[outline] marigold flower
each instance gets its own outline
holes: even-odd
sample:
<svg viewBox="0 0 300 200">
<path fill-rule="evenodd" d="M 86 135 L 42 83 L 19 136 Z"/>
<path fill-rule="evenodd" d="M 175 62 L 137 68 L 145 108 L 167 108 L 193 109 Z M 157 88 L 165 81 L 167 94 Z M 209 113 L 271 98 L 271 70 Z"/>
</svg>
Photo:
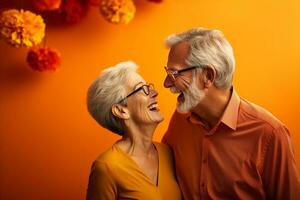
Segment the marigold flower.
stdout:
<svg viewBox="0 0 300 200">
<path fill-rule="evenodd" d="M 40 11 L 48 11 L 60 9 L 59 8 L 62 2 L 62 0 L 33 0 L 33 4 L 36 9 Z"/>
<path fill-rule="evenodd" d="M 45 24 L 42 17 L 33 13 L 29 11 L 18 10 L 14 9 L 10 9 L 3 12 L 0 18 L 0 36 L 6 40 L 10 44 L 15 47 L 25 46 L 30 47 L 34 45 L 39 44 L 42 40 L 45 34 Z"/>
<path fill-rule="evenodd" d="M 78 22 L 86 15 L 88 8 L 87 4 L 82 1 L 78 0 L 66 0 L 61 7 L 62 13 L 63 19 L 64 17 L 65 22 L 70 23 L 76 23 Z"/>
<path fill-rule="evenodd" d="M 148 1 L 156 3 L 160 3 L 164 0 L 148 0 Z"/>
<path fill-rule="evenodd" d="M 135 14 L 136 9 L 134 4 L 132 0 L 102 0 L 101 3 L 100 9 L 101 13 L 107 21 L 118 24 L 121 23 L 127 24 L 128 23 L 132 20 Z"/>
<path fill-rule="evenodd" d="M 63 0 L 59 8 L 59 9 L 51 11 L 46 13 L 49 21 L 48 20 L 49 23 L 60 24 L 74 24 L 79 22 L 87 13 L 89 7 L 88 4 L 87 0 Z"/>
<path fill-rule="evenodd" d="M 100 6 L 100 4 L 101 0 L 88 0 L 88 4 L 92 6 Z"/>
<path fill-rule="evenodd" d="M 27 61 L 30 67 L 35 70 L 40 71 L 46 71 L 46 70 L 50 71 L 54 71 L 59 68 L 61 61 L 60 53 L 56 50 L 48 47 L 39 48 L 41 47 L 34 47 L 30 49 L 27 55 Z"/>
</svg>

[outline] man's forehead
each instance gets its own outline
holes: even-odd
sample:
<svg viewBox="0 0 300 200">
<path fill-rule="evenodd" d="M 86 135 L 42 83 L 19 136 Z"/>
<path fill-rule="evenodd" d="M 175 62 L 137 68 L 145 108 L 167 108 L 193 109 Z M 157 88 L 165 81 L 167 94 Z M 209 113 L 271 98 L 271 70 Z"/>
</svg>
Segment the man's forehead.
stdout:
<svg viewBox="0 0 300 200">
<path fill-rule="evenodd" d="M 171 47 L 170 52 L 182 52 L 180 53 L 184 52 L 188 52 L 189 50 L 190 43 L 187 41 L 182 41 L 180 42 L 179 42 Z"/>
<path fill-rule="evenodd" d="M 186 64 L 186 62 L 185 61 L 188 55 L 189 51 L 189 43 L 185 41 L 181 42 L 180 42 L 174 45 L 170 50 L 168 58 L 168 67 L 173 68 L 173 67 L 176 68 L 176 66 L 185 66 Z"/>
</svg>

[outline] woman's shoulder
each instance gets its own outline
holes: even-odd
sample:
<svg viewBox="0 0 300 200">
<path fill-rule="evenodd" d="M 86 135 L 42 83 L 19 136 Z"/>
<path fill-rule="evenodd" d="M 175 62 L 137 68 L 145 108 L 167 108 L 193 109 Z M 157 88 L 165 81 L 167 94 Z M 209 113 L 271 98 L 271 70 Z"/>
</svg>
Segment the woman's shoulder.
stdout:
<svg viewBox="0 0 300 200">
<path fill-rule="evenodd" d="M 169 146 L 163 143 L 154 141 L 153 143 L 155 146 L 155 147 L 167 150 L 170 150 Z"/>
<path fill-rule="evenodd" d="M 172 154 L 171 150 L 168 145 L 167 145 L 163 143 L 157 142 L 153 142 L 158 151 L 161 157 L 163 155 L 168 157 L 172 156 Z"/>
<path fill-rule="evenodd" d="M 173 157 L 172 152 L 168 145 L 161 143 L 155 142 L 154 145 L 156 146 L 159 156 L 160 165 L 160 169 L 164 172 L 165 176 L 167 176 L 167 174 L 174 174 L 174 161 Z"/>
<path fill-rule="evenodd" d="M 94 161 L 94 165 L 98 166 L 102 165 L 111 166 L 111 167 L 115 166 L 119 163 L 121 158 L 118 151 L 115 147 L 115 145 L 112 145 L 111 147 L 107 149 L 99 155 L 98 156 Z"/>
</svg>

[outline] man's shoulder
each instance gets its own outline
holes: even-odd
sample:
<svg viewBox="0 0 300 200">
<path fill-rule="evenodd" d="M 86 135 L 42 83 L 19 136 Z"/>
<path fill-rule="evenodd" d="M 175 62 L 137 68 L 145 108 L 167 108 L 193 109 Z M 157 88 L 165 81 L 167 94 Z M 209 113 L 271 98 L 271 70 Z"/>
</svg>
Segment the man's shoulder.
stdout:
<svg viewBox="0 0 300 200">
<path fill-rule="evenodd" d="M 268 126 L 273 129 L 276 129 L 280 127 L 285 126 L 280 120 L 269 111 L 261 106 L 258 105 L 252 102 L 245 99 L 241 98 L 241 100 L 239 112 L 240 118 L 246 121 L 260 122 Z"/>
<path fill-rule="evenodd" d="M 171 147 L 173 142 L 177 140 L 184 131 L 182 130 L 185 130 L 186 126 L 188 126 L 188 116 L 190 116 L 190 114 L 184 114 L 180 113 L 175 110 L 171 117 L 168 128 L 164 135 L 162 139 L 162 143 L 164 143 Z"/>
<path fill-rule="evenodd" d="M 190 115 L 190 113 L 179 113 L 176 109 L 171 116 L 170 125 L 179 125 L 187 121 L 187 120 Z"/>
<path fill-rule="evenodd" d="M 183 114 L 176 111 L 178 110 L 175 110 L 171 117 L 169 124 L 168 130 L 174 130 L 174 129 L 176 130 L 181 129 L 182 125 L 186 123 L 187 123 L 188 120 L 187 120 L 190 115 L 191 114 Z"/>
</svg>

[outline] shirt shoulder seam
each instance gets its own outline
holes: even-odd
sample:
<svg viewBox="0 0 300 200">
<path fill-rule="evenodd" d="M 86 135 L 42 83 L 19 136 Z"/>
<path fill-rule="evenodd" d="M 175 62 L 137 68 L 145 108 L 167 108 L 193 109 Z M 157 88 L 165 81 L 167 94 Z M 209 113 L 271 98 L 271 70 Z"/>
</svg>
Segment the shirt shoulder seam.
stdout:
<svg viewBox="0 0 300 200">
<path fill-rule="evenodd" d="M 276 124 L 277 126 L 272 125 L 271 123 L 266 120 L 261 118 L 261 117 L 256 116 L 244 109 L 240 106 L 240 111 L 244 112 L 246 114 L 250 117 L 252 117 L 252 119 L 257 119 L 263 122 L 273 128 L 271 129 L 274 130 L 275 130 L 282 126 L 284 126 L 284 125 L 278 122 Z M 244 99 L 241 99 L 247 103 L 250 103 Z"/>
</svg>

